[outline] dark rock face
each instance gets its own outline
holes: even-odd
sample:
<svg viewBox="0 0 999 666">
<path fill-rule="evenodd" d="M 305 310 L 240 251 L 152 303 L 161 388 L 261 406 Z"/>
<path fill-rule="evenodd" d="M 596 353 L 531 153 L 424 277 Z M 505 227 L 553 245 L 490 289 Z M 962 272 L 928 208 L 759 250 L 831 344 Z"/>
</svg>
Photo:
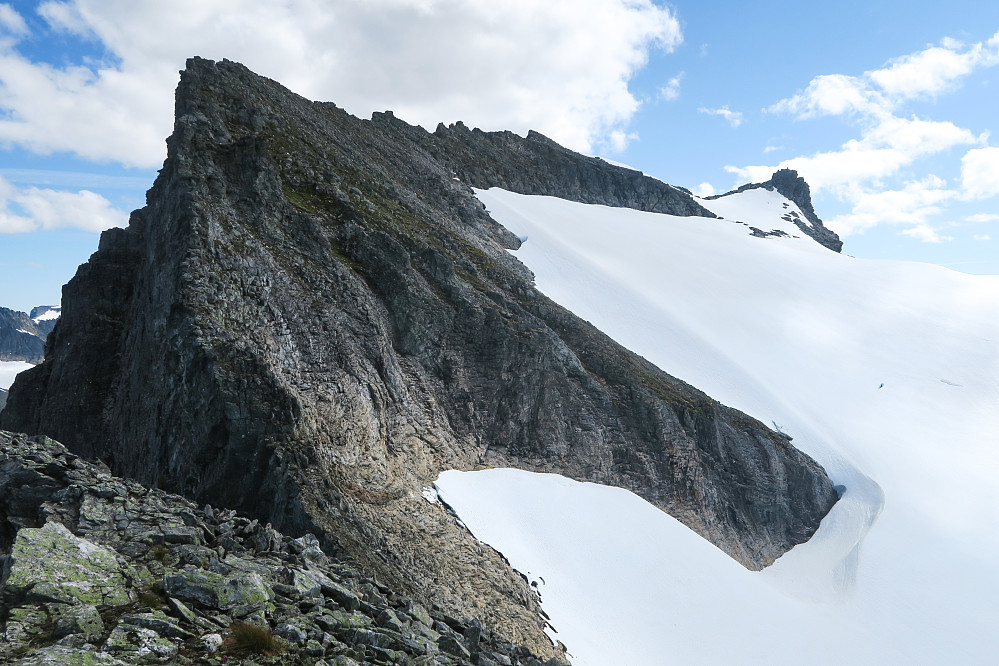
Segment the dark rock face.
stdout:
<svg viewBox="0 0 999 666">
<path fill-rule="evenodd" d="M 397 593 L 357 569 L 351 562 L 329 558 L 313 534 L 291 537 L 230 510 L 200 508 L 189 500 L 112 475 L 104 465 L 88 463 L 51 439 L 0 432 L 0 661 L 6 664 L 108 664 L 145 663 L 182 664 L 250 663 L 254 654 L 236 638 L 240 626 L 250 624 L 277 638 L 269 665 L 390 663 L 455 665 L 472 663 L 541 666 L 542 662 L 528 649 L 508 643 L 471 619 L 457 619 Z"/>
<path fill-rule="evenodd" d="M 104 232 L 99 250 L 64 289 L 62 321 L 50 338 L 45 363 L 18 376 L 0 419 L 3 428 L 52 436 L 80 455 L 100 457 L 117 473 L 249 513 L 285 531 L 315 532 L 329 552 L 348 553 L 384 581 L 421 602 L 481 621 L 546 658 L 560 655 L 542 633 L 536 597 L 499 555 L 480 544 L 419 494 L 443 469 L 512 466 L 627 487 L 667 511 L 751 569 L 761 568 L 812 534 L 837 497 L 824 471 L 780 434 L 671 377 L 535 291 L 530 272 L 506 251 L 519 241 L 489 217 L 468 186 L 503 185 L 515 190 L 698 212 L 698 205 L 681 190 L 647 183 L 627 193 L 641 175 L 571 154 L 542 138 L 470 132 L 457 126 L 430 134 L 383 114 L 366 122 L 330 104 L 310 102 L 234 63 L 192 59 L 182 75 L 168 160 L 128 228 Z M 525 163 L 534 162 L 537 181 L 517 175 Z"/>
<path fill-rule="evenodd" d="M 553 196 L 574 201 L 684 216 L 716 217 L 713 213 L 700 206 L 687 191 L 667 184 L 636 171 L 610 164 L 598 158 L 580 155 L 563 147 L 539 133 L 530 131 L 525 139 L 511 132 L 483 132 L 477 129 L 470 130 L 460 122 L 448 127 L 440 125 L 431 137 L 418 128 L 409 127 L 389 114 L 374 114 L 372 122 L 376 124 L 394 124 L 399 132 L 409 128 L 408 136 L 454 172 L 455 176 L 469 185 L 483 189 L 498 187 L 518 193 Z"/>
<path fill-rule="evenodd" d="M 794 223 L 801 231 L 815 240 L 822 245 L 836 252 L 841 252 L 843 243 L 836 233 L 825 227 L 814 211 L 810 196 L 810 188 L 806 181 L 794 170 L 785 168 L 775 172 L 770 180 L 762 183 L 747 184 L 725 194 L 712 196 L 706 199 L 715 199 L 732 194 L 752 189 L 764 188 L 772 191 L 776 191 L 797 205 L 805 216 L 806 220 L 802 220 L 796 215 L 792 218 L 784 218 Z"/>
<path fill-rule="evenodd" d="M 45 333 L 40 332 L 34 321 L 25 313 L 0 307 L 0 361 L 24 361 L 32 363 L 40 363 L 44 357 L 44 349 Z"/>
</svg>

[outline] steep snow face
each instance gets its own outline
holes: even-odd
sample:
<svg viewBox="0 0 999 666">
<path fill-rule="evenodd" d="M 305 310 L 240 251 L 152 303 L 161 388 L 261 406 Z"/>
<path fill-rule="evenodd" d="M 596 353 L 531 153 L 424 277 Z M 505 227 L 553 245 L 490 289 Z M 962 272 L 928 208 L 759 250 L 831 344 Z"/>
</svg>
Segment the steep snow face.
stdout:
<svg viewBox="0 0 999 666">
<path fill-rule="evenodd" d="M 13 383 L 17 374 L 29 368 L 34 367 L 33 364 L 21 361 L 0 361 L 0 389 L 8 390 Z"/>
<path fill-rule="evenodd" d="M 726 219 L 682 218 L 519 195 L 495 189 L 477 193 L 494 217 L 527 242 L 515 254 L 535 272 L 538 289 L 670 373 L 794 437 L 794 444 L 821 462 L 845 493 L 815 536 L 762 573 L 747 572 L 677 522 L 624 491 L 507 470 L 443 474 L 437 488 L 473 533 L 505 554 L 517 568 L 537 578 L 551 622 L 579 665 L 615 663 L 983 663 L 999 651 L 999 557 L 999 327 L 999 276 L 969 276 L 931 265 L 858 260 L 824 249 L 782 217 L 798 209 L 779 194 L 758 189 L 702 203 Z M 787 237 L 754 238 L 747 226 L 786 232 Z"/>
</svg>

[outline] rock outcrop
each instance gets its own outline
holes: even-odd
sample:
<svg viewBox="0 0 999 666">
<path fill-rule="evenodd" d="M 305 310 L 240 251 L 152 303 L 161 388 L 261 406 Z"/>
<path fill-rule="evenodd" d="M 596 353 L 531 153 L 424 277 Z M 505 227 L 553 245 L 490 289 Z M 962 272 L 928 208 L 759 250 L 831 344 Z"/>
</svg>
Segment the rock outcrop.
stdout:
<svg viewBox="0 0 999 666">
<path fill-rule="evenodd" d="M 520 241 L 490 218 L 469 187 L 501 185 L 520 191 L 699 213 L 691 196 L 634 172 L 573 155 L 538 136 L 478 133 L 456 126 L 430 134 L 383 113 L 365 122 L 328 103 L 311 102 L 234 63 L 191 59 L 181 78 L 168 157 L 142 209 L 134 212 L 128 228 L 105 231 L 98 250 L 63 290 L 63 317 L 48 341 L 45 363 L 18 376 L 0 419 L 3 428 L 53 436 L 79 455 L 101 458 L 118 474 L 219 505 L 235 507 L 286 532 L 314 532 L 328 553 L 349 555 L 385 583 L 425 605 L 437 605 L 450 614 L 479 617 L 484 625 L 550 659 L 561 654 L 543 634 L 536 596 L 497 553 L 483 546 L 419 494 L 443 469 L 512 466 L 629 488 L 691 527 L 748 567 L 758 570 L 812 534 L 837 497 L 823 470 L 782 435 L 671 377 L 543 296 L 533 287 L 531 273 L 506 251 Z M 534 163 L 531 178 L 518 175 Z"/>
<path fill-rule="evenodd" d="M 724 194 L 705 197 L 709 200 L 752 189 L 764 189 L 776 191 L 797 205 L 807 219 L 803 220 L 795 214 L 784 219 L 792 222 L 804 233 L 822 245 L 836 252 L 841 252 L 843 243 L 836 233 L 824 226 L 822 220 L 816 215 L 811 200 L 809 184 L 795 170 L 784 168 L 776 171 L 769 181 L 747 184 Z"/>
<path fill-rule="evenodd" d="M 351 563 L 329 558 L 311 533 L 292 538 L 230 510 L 215 509 L 111 475 L 104 465 L 87 463 L 51 439 L 0 432 L 0 661 L 6 664 L 194 664 L 253 663 L 358 666 L 362 664 L 455 665 L 459 664 L 540 666 L 542 662 L 527 649 L 504 641 L 472 619 L 460 620 L 398 594 L 356 569 Z M 257 637 L 257 644 L 241 638 L 241 631 Z"/>
</svg>

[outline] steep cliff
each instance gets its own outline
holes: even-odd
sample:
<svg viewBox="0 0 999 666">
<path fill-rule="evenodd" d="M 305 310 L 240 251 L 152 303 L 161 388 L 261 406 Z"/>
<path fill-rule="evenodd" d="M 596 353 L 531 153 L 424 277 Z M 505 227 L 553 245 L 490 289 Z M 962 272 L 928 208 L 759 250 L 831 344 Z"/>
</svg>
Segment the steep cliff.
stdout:
<svg viewBox="0 0 999 666">
<path fill-rule="evenodd" d="M 99 249 L 64 289 L 62 318 L 49 338 L 45 363 L 17 377 L 0 422 L 5 429 L 50 435 L 81 455 L 99 457 L 118 473 L 223 506 L 237 507 L 286 531 L 314 531 L 330 552 L 347 552 L 387 583 L 452 614 L 478 618 L 545 657 L 559 654 L 542 633 L 536 596 L 498 554 L 476 542 L 441 506 L 427 503 L 419 494 L 443 469 L 512 466 L 627 487 L 681 520 L 748 567 L 759 569 L 811 535 L 837 497 L 823 470 L 781 435 L 657 369 L 534 290 L 530 272 L 506 251 L 520 242 L 490 218 L 468 186 L 491 186 L 682 214 L 706 214 L 688 194 L 635 172 L 571 153 L 538 135 L 487 134 L 455 126 L 428 133 L 383 113 L 365 122 L 328 103 L 310 102 L 234 63 L 191 59 L 177 91 L 175 127 L 164 168 L 128 228 L 105 231 Z"/>
</svg>

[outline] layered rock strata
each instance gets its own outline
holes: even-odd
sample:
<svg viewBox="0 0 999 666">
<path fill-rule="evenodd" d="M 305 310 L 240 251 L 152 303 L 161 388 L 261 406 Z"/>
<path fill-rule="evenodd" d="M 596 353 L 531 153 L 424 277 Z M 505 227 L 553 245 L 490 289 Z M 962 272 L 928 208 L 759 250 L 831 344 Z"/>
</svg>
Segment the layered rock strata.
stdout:
<svg viewBox="0 0 999 666">
<path fill-rule="evenodd" d="M 421 602 L 472 616 L 547 659 L 559 655 L 543 634 L 536 597 L 500 556 L 477 542 L 419 494 L 443 469 L 512 466 L 628 488 L 667 511 L 751 569 L 761 568 L 812 534 L 837 497 L 823 470 L 779 433 L 713 400 L 620 346 L 534 289 L 530 272 L 506 251 L 520 242 L 490 218 L 469 187 L 499 185 L 534 193 L 661 207 L 678 214 L 700 212 L 690 195 L 631 171 L 572 154 L 541 138 L 441 128 L 433 135 L 384 113 L 364 122 L 329 104 L 308 101 L 234 63 L 191 59 L 181 78 L 168 157 L 142 209 L 134 212 L 128 228 L 105 231 L 98 251 L 63 290 L 63 316 L 48 341 L 45 363 L 18 376 L 0 421 L 5 428 L 54 436 L 79 455 L 100 457 L 118 474 L 240 510 L 285 531 L 315 532 L 329 552 L 350 554 L 382 580 Z M 536 179 L 517 176 L 533 161 Z M 491 152 L 479 165 L 474 158 L 486 143 Z"/>
</svg>

